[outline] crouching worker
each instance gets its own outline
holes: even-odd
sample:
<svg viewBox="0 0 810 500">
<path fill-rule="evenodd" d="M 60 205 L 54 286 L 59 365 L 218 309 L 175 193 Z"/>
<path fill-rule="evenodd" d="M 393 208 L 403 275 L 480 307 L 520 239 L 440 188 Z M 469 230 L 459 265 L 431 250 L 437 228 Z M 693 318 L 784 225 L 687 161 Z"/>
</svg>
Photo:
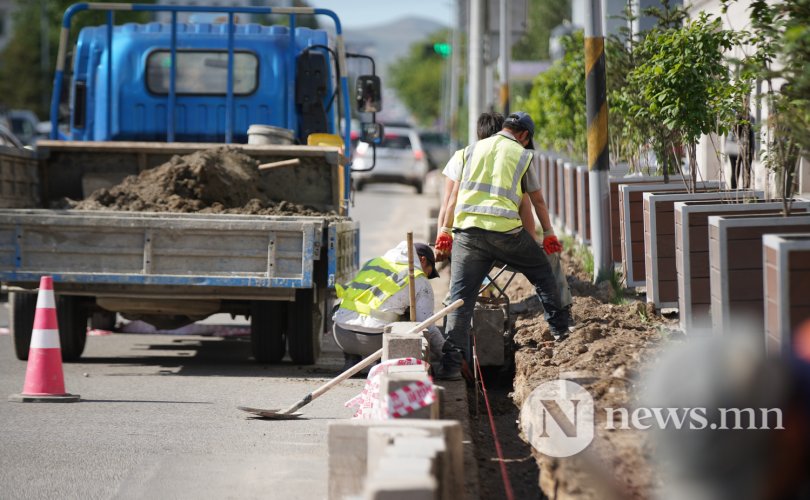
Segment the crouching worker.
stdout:
<svg viewBox="0 0 810 500">
<path fill-rule="evenodd" d="M 347 370 L 382 347 L 382 335 L 385 327 L 390 323 L 409 320 L 408 255 L 407 242 L 403 241 L 380 257 L 370 260 L 362 267 L 354 279 L 344 288 L 338 287 L 338 297 L 342 300 L 333 317 L 333 331 L 335 340 L 344 353 L 345 363 L 343 371 Z M 414 248 L 414 278 L 416 301 L 416 322 L 422 322 L 434 314 L 434 297 L 432 288 L 428 280 L 439 276 L 435 268 L 435 258 L 432 249 L 427 244 L 415 243 Z M 442 334 L 436 326 L 429 326 L 427 336 L 431 353 L 440 357 L 444 341 Z"/>
</svg>

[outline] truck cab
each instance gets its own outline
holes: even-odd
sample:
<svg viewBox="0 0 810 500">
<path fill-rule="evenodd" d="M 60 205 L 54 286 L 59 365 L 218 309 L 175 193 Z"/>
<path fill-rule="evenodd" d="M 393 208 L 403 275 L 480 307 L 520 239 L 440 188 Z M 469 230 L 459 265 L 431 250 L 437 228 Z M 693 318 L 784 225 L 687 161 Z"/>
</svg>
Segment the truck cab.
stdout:
<svg viewBox="0 0 810 500">
<path fill-rule="evenodd" d="M 130 23 L 114 27 L 111 36 L 106 26 L 86 27 L 79 34 L 73 57 L 70 96 L 69 139 L 81 141 L 164 141 L 171 142 L 248 143 L 248 127 L 256 124 L 273 126 L 294 131 L 296 143 L 305 144 L 311 133 L 336 133 L 336 112 L 331 55 L 325 48 L 329 43 L 327 31 L 303 27 L 265 26 L 257 24 L 235 24 L 233 36 L 228 37 L 228 23 L 179 23 L 175 25 L 155 22 L 144 24 Z M 229 68 L 229 43 L 232 47 L 233 60 Z"/>
</svg>

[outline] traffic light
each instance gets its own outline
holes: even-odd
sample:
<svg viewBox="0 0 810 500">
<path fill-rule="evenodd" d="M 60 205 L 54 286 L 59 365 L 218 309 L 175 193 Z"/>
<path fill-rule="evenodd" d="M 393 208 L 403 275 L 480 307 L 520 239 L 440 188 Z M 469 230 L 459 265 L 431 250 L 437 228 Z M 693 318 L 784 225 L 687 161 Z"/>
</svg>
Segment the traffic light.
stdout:
<svg viewBox="0 0 810 500">
<path fill-rule="evenodd" d="M 452 53 L 452 45 L 448 43 L 433 43 L 433 49 L 436 54 L 438 54 L 444 58 L 450 57 Z"/>
</svg>

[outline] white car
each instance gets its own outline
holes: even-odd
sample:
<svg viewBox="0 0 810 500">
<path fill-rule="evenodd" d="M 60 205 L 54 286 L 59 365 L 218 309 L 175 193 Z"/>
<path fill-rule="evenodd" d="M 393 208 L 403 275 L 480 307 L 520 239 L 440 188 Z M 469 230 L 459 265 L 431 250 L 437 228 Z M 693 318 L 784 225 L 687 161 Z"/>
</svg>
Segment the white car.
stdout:
<svg viewBox="0 0 810 500">
<path fill-rule="evenodd" d="M 396 183 L 414 186 L 417 193 L 422 194 L 425 176 L 429 169 L 427 156 L 422 147 L 418 134 L 414 129 L 401 127 L 385 127 L 383 140 L 376 148 L 376 158 L 373 169 L 367 172 L 353 172 L 353 181 L 356 189 L 360 192 L 367 183 Z M 359 142 L 354 152 L 353 169 L 363 170 L 371 167 L 373 160 L 373 151 L 370 144 L 363 142 Z"/>
</svg>

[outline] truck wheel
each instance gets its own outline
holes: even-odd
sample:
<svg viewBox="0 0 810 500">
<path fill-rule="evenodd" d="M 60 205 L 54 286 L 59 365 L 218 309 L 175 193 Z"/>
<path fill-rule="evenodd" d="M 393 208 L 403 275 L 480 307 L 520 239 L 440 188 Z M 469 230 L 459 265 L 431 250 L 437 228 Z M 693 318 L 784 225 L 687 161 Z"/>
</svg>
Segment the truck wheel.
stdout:
<svg viewBox="0 0 810 500">
<path fill-rule="evenodd" d="M 288 346 L 290 357 L 295 364 L 310 365 L 316 362 L 320 354 L 322 337 L 324 325 L 324 300 L 319 300 L 317 304 L 313 303 L 314 297 L 314 289 L 297 290 L 295 303 L 291 304 L 289 317 L 288 338 Z"/>
<path fill-rule="evenodd" d="M 20 360 L 24 361 L 28 359 L 29 349 L 31 338 L 37 299 L 37 295 L 33 293 L 21 293 L 9 292 L 10 315 L 9 322 L 14 343 L 16 357 Z"/>
<path fill-rule="evenodd" d="M 57 296 L 56 301 L 57 317 L 59 329 L 62 357 L 63 361 L 77 361 L 81 356 L 85 347 L 87 335 L 88 317 L 87 310 L 83 307 L 82 298 L 73 296 Z"/>
<path fill-rule="evenodd" d="M 259 363 L 277 363 L 283 359 L 286 349 L 287 303 L 276 301 L 252 301 L 251 306 L 251 346 L 254 359 Z"/>
</svg>

